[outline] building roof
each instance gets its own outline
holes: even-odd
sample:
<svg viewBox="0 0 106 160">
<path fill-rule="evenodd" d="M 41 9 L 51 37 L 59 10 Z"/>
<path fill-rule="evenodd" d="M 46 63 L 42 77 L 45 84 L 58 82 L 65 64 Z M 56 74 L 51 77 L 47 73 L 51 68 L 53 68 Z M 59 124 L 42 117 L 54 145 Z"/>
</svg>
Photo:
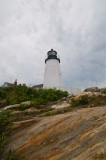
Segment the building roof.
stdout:
<svg viewBox="0 0 106 160">
<path fill-rule="evenodd" d="M 36 89 L 43 88 L 43 84 L 40 84 L 32 86 L 32 88 Z"/>
<path fill-rule="evenodd" d="M 4 87 L 13 87 L 14 85 L 14 84 L 6 82 L 1 86 Z"/>
</svg>

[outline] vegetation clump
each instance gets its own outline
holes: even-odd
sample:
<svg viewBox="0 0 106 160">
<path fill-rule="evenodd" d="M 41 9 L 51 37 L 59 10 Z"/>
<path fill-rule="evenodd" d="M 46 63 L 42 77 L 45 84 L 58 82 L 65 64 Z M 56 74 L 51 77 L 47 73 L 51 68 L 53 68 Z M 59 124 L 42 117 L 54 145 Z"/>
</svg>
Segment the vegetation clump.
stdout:
<svg viewBox="0 0 106 160">
<path fill-rule="evenodd" d="M 23 111 L 24 110 L 29 108 L 29 106 L 30 105 L 26 104 L 21 103 L 18 108 L 18 109 Z"/>
<path fill-rule="evenodd" d="M 81 107 L 79 106 L 85 107 L 83 106 L 88 107 L 88 106 L 91 107 L 102 106 L 106 105 L 106 98 L 104 97 L 100 94 L 101 95 L 96 95 L 88 96 L 90 95 L 85 95 L 78 97 L 74 97 L 71 101 L 71 107 L 78 107 L 76 106 Z"/>
<path fill-rule="evenodd" d="M 106 94 L 106 90 L 104 90 L 100 93 L 105 94 Z"/>
<path fill-rule="evenodd" d="M 3 155 L 3 152 L 5 148 L 5 146 L 7 139 L 7 134 L 6 133 L 8 126 L 12 125 L 12 116 L 11 111 L 7 111 L 0 114 L 0 159 Z"/>
<path fill-rule="evenodd" d="M 0 89 L 0 107 L 5 107 L 3 106 L 9 105 L 20 104 L 22 102 L 26 101 L 30 101 L 35 102 L 33 103 L 37 105 L 40 104 L 45 104 L 50 101 L 56 101 L 62 98 L 67 96 L 68 94 L 68 92 L 64 91 L 62 91 L 54 89 L 42 89 L 36 90 L 33 88 L 28 88 L 24 83 L 23 85 L 19 85 L 12 87 L 4 87 Z"/>
<path fill-rule="evenodd" d="M 88 104 L 88 97 L 87 96 L 83 96 L 78 99 L 76 100 L 73 99 L 71 102 L 71 106 L 76 107 L 74 106 L 84 105 Z"/>
<path fill-rule="evenodd" d="M 13 123 L 13 119 L 12 121 L 13 116 L 11 112 L 12 111 L 7 110 L 9 111 L 6 111 L 2 113 L 0 113 L 0 159 L 7 160 L 23 160 L 19 158 L 18 159 L 18 154 L 16 152 L 12 152 L 11 149 L 8 153 L 4 153 L 6 143 L 8 139 L 7 131 L 8 127 L 12 125 Z"/>
</svg>

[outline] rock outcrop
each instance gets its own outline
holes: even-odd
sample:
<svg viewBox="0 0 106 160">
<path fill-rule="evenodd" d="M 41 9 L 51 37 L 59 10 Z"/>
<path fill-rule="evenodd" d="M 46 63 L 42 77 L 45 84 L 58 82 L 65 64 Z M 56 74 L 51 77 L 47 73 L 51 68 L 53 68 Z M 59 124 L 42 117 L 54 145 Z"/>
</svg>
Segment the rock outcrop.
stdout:
<svg viewBox="0 0 106 160">
<path fill-rule="evenodd" d="M 106 109 L 106 105 L 101 107 L 83 108 L 76 111 L 70 112 L 63 114 L 53 116 L 43 117 L 36 117 L 32 119 L 24 121 L 14 123 L 10 130 L 8 140 L 6 147 L 6 151 L 12 150 L 18 152 L 20 157 L 25 158 L 28 160 L 94 160 L 105 159 L 105 153 L 106 145 L 105 147 L 106 139 L 106 115 L 105 117 Z"/>
<path fill-rule="evenodd" d="M 106 87 L 104 88 L 92 87 L 85 89 L 84 92 L 106 92 Z"/>
<path fill-rule="evenodd" d="M 13 153 L 18 152 L 19 159 L 24 158 L 27 160 L 101 160 L 105 159 L 106 153 L 106 144 L 105 146 L 106 140 L 106 96 L 105 92 L 98 91 L 89 91 L 83 92 L 79 94 L 72 94 L 57 101 L 51 102 L 46 103 L 48 104 L 42 105 L 34 104 L 29 101 L 23 102 L 21 104 L 17 104 L 4 107 L 0 108 L 0 112 L 4 112 L 10 110 L 12 114 L 11 118 L 14 122 L 12 126 L 7 129 L 8 140 L 5 149 L 5 153 L 8 153 L 8 151 L 13 151 Z"/>
<path fill-rule="evenodd" d="M 26 101 L 19 104 L 12 105 L 11 105 L 4 107 L 3 106 L 0 110 L 0 114 L 1 113 L 5 111 L 10 109 L 17 108 L 21 105 L 20 104 L 23 104 L 30 105 L 30 101 Z"/>
</svg>

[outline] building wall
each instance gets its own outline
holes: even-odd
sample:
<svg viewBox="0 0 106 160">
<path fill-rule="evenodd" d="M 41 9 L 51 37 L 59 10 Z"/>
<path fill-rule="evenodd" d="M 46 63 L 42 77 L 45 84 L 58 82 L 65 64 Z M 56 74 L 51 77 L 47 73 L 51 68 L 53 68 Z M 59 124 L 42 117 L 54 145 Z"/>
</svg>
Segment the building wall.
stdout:
<svg viewBox="0 0 106 160">
<path fill-rule="evenodd" d="M 62 89 L 63 88 L 62 79 L 60 68 L 60 64 L 58 60 L 56 59 L 49 59 L 51 60 L 47 60 L 46 63 L 45 71 L 44 80 L 44 84 L 43 88 L 53 88 Z"/>
</svg>

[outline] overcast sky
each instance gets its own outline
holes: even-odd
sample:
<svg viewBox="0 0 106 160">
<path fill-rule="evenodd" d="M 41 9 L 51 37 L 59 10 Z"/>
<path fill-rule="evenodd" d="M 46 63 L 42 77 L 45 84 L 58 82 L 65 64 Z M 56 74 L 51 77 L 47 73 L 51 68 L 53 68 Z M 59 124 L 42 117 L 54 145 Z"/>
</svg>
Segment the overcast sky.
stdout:
<svg viewBox="0 0 106 160">
<path fill-rule="evenodd" d="M 106 87 L 106 0 L 0 0 L 0 86 L 5 82 L 13 83 L 16 78 L 18 79 L 18 83 L 26 83 L 27 85 L 32 84 L 32 85 L 37 84 L 43 83 L 44 77 L 45 64 L 44 60 L 46 55 L 48 51 L 52 48 L 57 51 L 60 56 L 61 62 L 61 69 L 63 82 L 65 86 L 87 87 L 91 86 L 95 86 Z"/>
</svg>

